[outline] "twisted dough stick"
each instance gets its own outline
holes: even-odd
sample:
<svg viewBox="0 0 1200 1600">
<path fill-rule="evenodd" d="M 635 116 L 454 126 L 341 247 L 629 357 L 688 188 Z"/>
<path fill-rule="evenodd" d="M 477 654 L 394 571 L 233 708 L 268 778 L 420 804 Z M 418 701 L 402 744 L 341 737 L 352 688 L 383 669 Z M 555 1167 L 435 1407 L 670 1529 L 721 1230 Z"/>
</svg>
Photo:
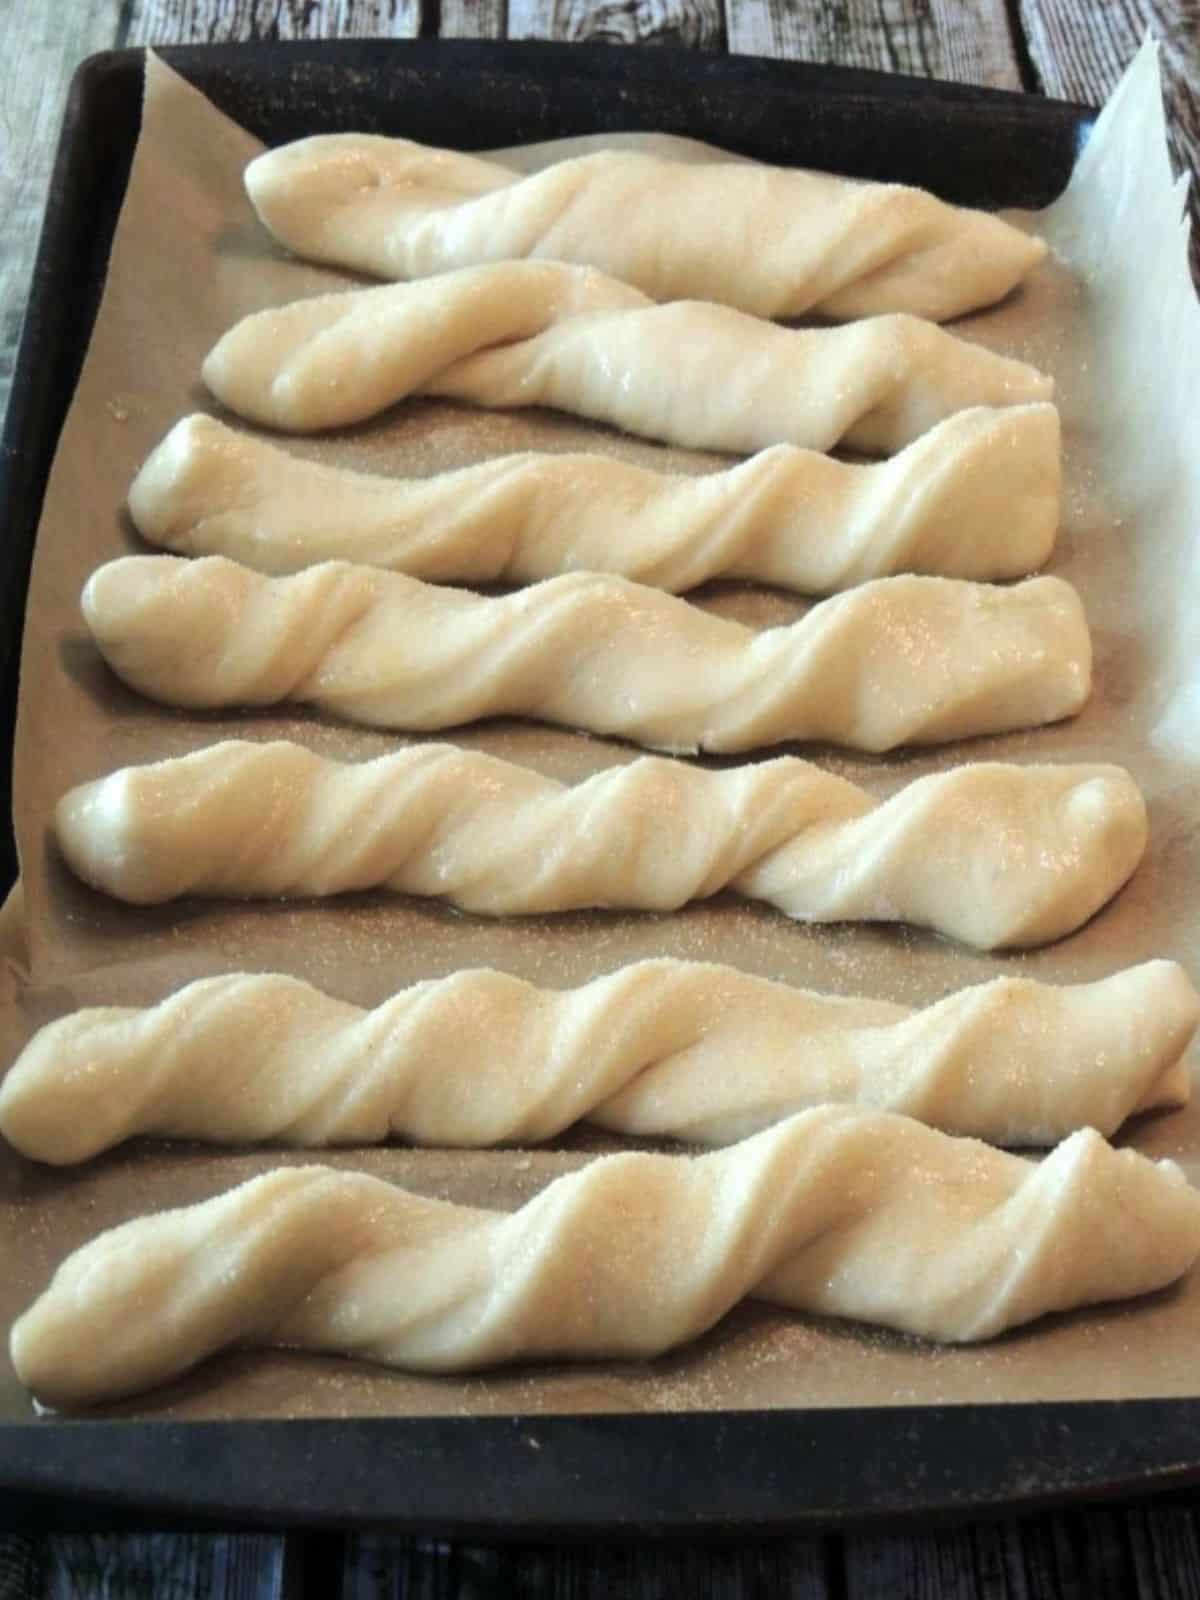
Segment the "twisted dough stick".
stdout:
<svg viewBox="0 0 1200 1600">
<path fill-rule="evenodd" d="M 245 169 L 246 190 L 262 222 L 282 244 L 299 255 L 390 278 L 415 278 L 503 258 L 540 257 L 589 265 L 635 285 L 656 300 L 697 299 L 725 302 L 762 317 L 795 317 L 811 310 L 838 320 L 901 310 L 940 321 L 991 303 L 1006 295 L 1045 255 L 1044 243 L 985 213 L 950 207 L 923 190 L 720 160 L 693 165 L 628 151 L 609 151 L 568 159 L 524 178 L 497 163 L 400 139 L 344 134 L 307 138 L 263 154 Z"/>
<path fill-rule="evenodd" d="M 1016 578 L 1040 568 L 1052 550 L 1057 525 L 1060 476 L 1058 412 L 1049 404 L 1000 409 L 973 408 L 943 421 L 890 461 L 858 466 L 782 444 L 726 470 L 698 477 L 666 477 L 611 457 L 582 454 L 511 455 L 426 479 L 397 480 L 309 463 L 197 413 L 178 423 L 142 467 L 128 495 L 132 519 L 146 540 L 185 555 L 223 554 L 264 572 L 283 575 L 329 559 L 350 559 L 434 582 L 531 582 L 572 570 L 608 571 L 677 593 L 719 576 L 757 580 L 804 592 L 825 593 L 904 571 L 980 580 Z"/>
<path fill-rule="evenodd" d="M 356 723 L 426 732 L 496 715 L 524 715 L 669 750 L 735 752 L 791 740 L 823 741 L 875 752 L 1052 722 L 1079 711 L 1090 691 L 1091 640 L 1076 591 L 1057 578 L 1042 576 L 1008 590 L 920 576 L 883 579 L 823 602 L 798 623 L 757 633 L 654 590 L 611 576 L 575 572 L 501 598 L 486 598 L 367 567 L 331 562 L 276 580 L 218 558 L 131 557 L 101 566 L 84 589 L 83 611 L 92 635 L 114 672 L 140 692 L 170 705 L 207 708 L 303 701 Z"/>
<path fill-rule="evenodd" d="M 890 315 L 835 329 L 792 331 L 701 301 L 656 306 L 637 290 L 584 268 L 539 262 L 509 262 L 461 270 L 421 282 L 323 295 L 247 316 L 222 338 L 204 361 L 203 380 L 222 403 L 249 420 L 288 431 L 309 432 L 364 421 L 412 394 L 438 395 L 498 408 L 550 405 L 639 435 L 701 449 L 749 453 L 780 442 L 827 450 L 840 441 L 871 453 L 891 454 L 952 413 L 976 405 L 1005 406 L 1052 398 L 1053 382 L 1033 368 L 997 355 L 916 318 Z"/>
<path fill-rule="evenodd" d="M 362 1174 L 311 1167 L 278 1169 L 204 1203 L 132 1221 L 101 1236 L 64 1261 L 43 1296 L 15 1323 L 9 1344 L 17 1374 L 40 1398 L 59 1406 L 93 1403 L 161 1383 L 230 1345 L 283 1346 L 348 1354 L 418 1371 L 453 1373 L 520 1359 L 652 1357 L 702 1333 L 745 1296 L 955 1342 L 981 1340 L 1050 1311 L 1146 1293 L 1178 1279 L 1200 1254 L 1200 1199 L 1175 1165 L 1112 1149 L 1093 1131 L 1076 1133 L 1039 1165 L 970 1140 L 955 1140 L 905 1118 L 841 1107 L 819 1107 L 726 1150 L 696 1157 L 630 1153 L 600 1159 L 555 1181 L 513 1214 L 473 1209 L 414 1194 Z"/>
<path fill-rule="evenodd" d="M 715 772 L 653 757 L 605 770 L 570 788 L 520 766 L 448 745 L 417 745 L 367 763 L 342 765 L 294 744 L 227 741 L 173 760 L 123 770 L 70 791 L 55 809 L 58 841 L 71 868 L 90 885 L 131 903 L 151 904 L 188 894 L 267 897 L 323 895 L 375 887 L 447 899 L 463 909 L 495 916 L 602 906 L 670 910 L 730 887 L 803 921 L 888 920 L 928 926 L 983 948 L 1037 945 L 1075 930 L 1123 885 L 1145 850 L 1147 815 L 1129 774 L 1116 767 L 970 765 L 917 780 L 883 803 L 845 780 L 790 757 Z"/>
<path fill-rule="evenodd" d="M 650 959 L 566 992 L 545 991 L 496 971 L 467 971 L 416 985 L 367 1013 L 287 976 L 239 974 L 196 981 L 149 1009 L 96 1008 L 69 1014 L 38 1031 L 0 1085 L 0 1133 L 30 1158 L 61 1164 L 82 1161 L 138 1133 L 236 1143 L 274 1139 L 290 1146 L 376 1143 L 394 1136 L 425 1145 L 479 1146 L 548 1139 L 584 1118 L 616 1133 L 727 1144 L 816 1104 L 847 1102 L 909 1115 L 946 1131 L 1011 1144 L 1050 1144 L 1085 1124 L 1109 1135 L 1133 1112 L 1187 1103 L 1190 1082 L 1182 1055 L 1200 1017 L 1200 1001 L 1180 967 L 1168 961 L 1149 963 L 1097 982 L 1062 989 L 1006 977 L 962 991 L 920 1011 L 877 1001 L 820 996 L 715 965 Z"/>
</svg>

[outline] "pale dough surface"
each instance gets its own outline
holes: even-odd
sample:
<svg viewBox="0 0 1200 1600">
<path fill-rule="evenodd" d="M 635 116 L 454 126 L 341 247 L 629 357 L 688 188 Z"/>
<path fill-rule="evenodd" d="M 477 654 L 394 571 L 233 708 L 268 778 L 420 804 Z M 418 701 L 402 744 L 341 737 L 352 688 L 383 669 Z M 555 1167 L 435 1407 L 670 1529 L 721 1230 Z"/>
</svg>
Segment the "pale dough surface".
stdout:
<svg viewBox="0 0 1200 1600">
<path fill-rule="evenodd" d="M 602 906 L 669 911 L 728 887 L 804 921 L 908 921 L 983 948 L 1033 946 L 1061 937 L 1089 919 L 1128 880 L 1146 848 L 1147 814 L 1137 786 L 1123 769 L 1105 765 L 966 765 L 916 780 L 884 801 L 814 765 L 788 757 L 714 771 L 649 756 L 568 787 L 522 766 L 451 745 L 421 744 L 361 764 L 332 761 L 294 743 L 230 740 L 175 759 L 124 769 L 70 791 L 57 805 L 54 830 L 67 863 L 89 885 L 134 904 L 161 903 L 181 896 L 308 897 L 376 887 L 441 899 L 483 915 L 511 915 Z"/>
<path fill-rule="evenodd" d="M 637 290 L 588 268 L 520 260 L 464 269 L 419 282 L 331 293 L 250 314 L 222 337 L 203 362 L 203 379 L 217 399 L 247 420 L 288 432 L 315 432 L 365 421 L 411 395 L 435 395 L 495 408 L 551 407 L 609 424 L 629 433 L 697 449 L 747 454 L 781 442 L 826 451 L 840 442 L 869 453 L 892 454 L 955 412 L 978 405 L 1002 407 L 1052 399 L 1054 382 L 1034 368 L 947 333 L 935 324 L 898 313 L 830 329 L 789 330 L 722 306 L 693 300 L 658 306 Z"/>
<path fill-rule="evenodd" d="M 403 990 L 368 1012 L 283 974 L 238 973 L 193 982 L 149 1008 L 90 1008 L 69 1014 L 39 1030 L 0 1084 L 0 1133 L 27 1157 L 59 1164 L 83 1161 L 139 1133 L 230 1144 L 272 1140 L 288 1146 L 363 1145 L 394 1138 L 436 1146 L 482 1146 L 548 1140 L 582 1119 L 622 1135 L 726 1144 L 821 1103 L 851 1103 L 908 1115 L 945 1131 L 1012 1145 L 1050 1144 L 1085 1125 L 1109 1136 L 1134 1112 L 1186 1104 L 1191 1086 L 1183 1054 L 1200 1018 L 1200 999 L 1180 966 L 1166 961 L 1147 963 L 1089 984 L 1059 987 L 1002 976 L 917 1010 L 883 1001 L 819 995 L 713 964 L 658 959 L 638 962 L 565 992 L 541 988 L 494 970 L 467 970 Z"/>
<path fill-rule="evenodd" d="M 146 461 L 130 489 L 129 512 L 145 540 L 183 555 L 222 555 L 279 576 L 334 558 L 352 560 L 433 582 L 532 582 L 574 570 L 610 572 L 676 593 L 718 577 L 753 580 L 806 593 L 827 593 L 903 571 L 982 581 L 1022 577 L 1040 568 L 1051 554 L 1058 522 L 1060 482 L 1059 421 L 1055 407 L 1043 403 L 1002 409 L 974 408 L 953 415 L 884 463 L 854 464 L 782 444 L 728 469 L 695 477 L 665 475 L 614 457 L 574 452 L 507 455 L 426 478 L 399 479 L 310 462 L 198 413 L 179 421 Z"/>
<path fill-rule="evenodd" d="M 1061 579 L 1043 575 L 1008 589 L 943 578 L 907 576 L 880 579 L 826 600 L 794 624 L 757 632 L 651 588 L 611 575 L 573 572 L 500 597 L 486 597 L 357 564 L 329 562 L 277 579 L 219 557 L 185 558 L 129 556 L 99 568 L 83 591 L 83 612 L 93 639 L 116 674 L 141 693 L 168 705 L 199 709 L 305 702 L 348 722 L 425 733 L 496 716 L 525 716 L 674 752 L 736 753 L 791 741 L 819 742 L 873 752 L 1047 724 L 1079 712 L 1091 691 L 1091 644 L 1079 595 Z"/>
<path fill-rule="evenodd" d="M 1045 255 L 1045 245 L 990 214 L 950 206 L 924 191 L 895 184 L 856 182 L 816 172 L 717 160 L 688 165 L 628 149 L 575 156 L 523 178 L 495 161 L 398 139 L 350 133 L 306 138 L 260 155 L 246 168 L 245 186 L 260 219 L 279 242 L 297 255 L 389 278 L 411 279 L 501 259 L 532 257 L 584 264 L 635 285 L 656 300 L 698 299 L 725 303 L 762 317 L 794 317 L 810 311 L 838 320 L 902 311 L 940 321 L 991 304 L 1006 295 Z"/>
<path fill-rule="evenodd" d="M 311 1167 L 277 1169 L 201 1204 L 128 1222 L 75 1251 L 11 1332 L 10 1349 L 19 1378 L 43 1401 L 75 1407 L 162 1383 L 228 1346 L 283 1346 L 342 1353 L 424 1372 L 457 1372 L 518 1360 L 652 1357 L 701 1334 L 746 1295 L 803 1311 L 853 1318 L 944 1341 L 978 1341 L 1052 1311 L 1154 1291 L 1181 1277 L 1200 1253 L 1200 1198 L 1174 1164 L 1111 1148 L 1091 1129 L 1074 1134 L 1040 1164 L 885 1113 L 820 1106 L 725 1150 L 695 1157 L 634 1153 L 607 1156 L 557 1180 L 513 1213 L 474 1209 L 413 1194 L 362 1174 Z"/>
</svg>

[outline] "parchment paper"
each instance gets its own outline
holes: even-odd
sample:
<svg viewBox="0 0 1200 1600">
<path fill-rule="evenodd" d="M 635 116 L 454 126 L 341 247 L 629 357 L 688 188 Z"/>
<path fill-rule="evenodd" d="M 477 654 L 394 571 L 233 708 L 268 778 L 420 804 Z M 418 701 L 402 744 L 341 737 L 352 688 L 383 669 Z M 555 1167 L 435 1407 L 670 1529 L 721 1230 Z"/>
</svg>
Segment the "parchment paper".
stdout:
<svg viewBox="0 0 1200 1600">
<path fill-rule="evenodd" d="M 1072 939 L 1028 957 L 997 960 L 897 929 L 806 929 L 728 896 L 672 916 L 583 915 L 490 923 L 425 903 L 365 895 L 326 905 L 187 904 L 150 911 L 124 908 L 84 889 L 58 864 L 47 831 L 55 800 L 70 786 L 122 765 L 184 752 L 225 736 L 294 738 L 335 756 L 364 758 L 397 742 L 306 716 L 184 717 L 142 702 L 110 678 L 84 635 L 77 597 L 94 566 L 138 545 L 121 506 L 138 465 L 180 414 L 210 404 L 197 378 L 203 354 L 237 317 L 347 280 L 282 258 L 259 228 L 242 193 L 241 170 L 259 146 L 153 57 L 148 61 L 145 118 L 99 317 L 47 492 L 31 584 L 16 753 L 15 815 L 26 897 L 25 938 L 3 965 L 0 1060 L 7 1065 L 32 1028 L 78 1003 L 147 1003 L 192 977 L 228 969 L 289 970 L 357 1003 L 376 1003 L 405 982 L 489 963 L 549 985 L 572 984 L 649 953 L 722 960 L 797 983 L 917 1004 L 1007 969 L 1061 981 L 1088 979 L 1153 955 L 1183 958 L 1197 972 L 1200 839 L 1194 783 L 1200 744 L 1200 541 L 1200 454 L 1194 397 L 1200 370 L 1200 317 L 1187 274 L 1181 189 L 1169 179 L 1155 55 L 1145 48 L 1109 106 L 1063 199 L 1033 221 L 1059 254 L 1008 304 L 961 325 L 968 336 L 1036 362 L 1055 374 L 1066 433 L 1065 521 L 1051 568 L 1080 587 L 1094 631 L 1097 692 L 1082 716 L 1056 729 L 883 761 L 816 755 L 883 794 L 921 773 L 968 759 L 1117 760 L 1133 770 L 1149 800 L 1154 840 L 1146 862 L 1120 899 Z M 699 1409 L 1200 1394 L 1200 1273 L 1183 1286 L 1134 1305 L 1059 1318 L 977 1350 L 942 1350 L 886 1334 L 745 1305 L 691 1349 L 650 1364 L 517 1371 L 467 1380 L 414 1379 L 339 1360 L 268 1354 L 224 1356 L 187 1380 L 127 1406 L 125 1415 L 202 1417 Z M 61 1257 L 102 1228 L 139 1213 L 203 1197 L 292 1156 L 140 1143 L 72 1171 L 42 1170 L 0 1149 L 0 1328 L 33 1299 Z M 716 464 L 544 413 L 493 415 L 447 404 L 412 403 L 360 430 L 293 446 L 304 454 L 394 473 L 429 473 L 513 449 L 597 447 L 656 465 L 701 472 Z M 612 1141 L 583 1132 L 540 1150 L 464 1154 L 394 1148 L 319 1157 L 466 1203 L 512 1206 Z M 452 737 L 569 780 L 637 754 L 619 745 L 518 723 L 491 723 Z M 1127 1136 L 1146 1153 L 1175 1155 L 1200 1182 L 1200 1111 L 1142 1120 Z M 801 602 L 736 586 L 712 586 L 701 602 L 762 626 L 801 614 Z M 0 1358 L 0 1417 L 29 1415 L 5 1351 Z M 513 158 L 530 167 L 574 148 L 559 145 Z M 686 160 L 695 145 L 651 139 Z"/>
</svg>

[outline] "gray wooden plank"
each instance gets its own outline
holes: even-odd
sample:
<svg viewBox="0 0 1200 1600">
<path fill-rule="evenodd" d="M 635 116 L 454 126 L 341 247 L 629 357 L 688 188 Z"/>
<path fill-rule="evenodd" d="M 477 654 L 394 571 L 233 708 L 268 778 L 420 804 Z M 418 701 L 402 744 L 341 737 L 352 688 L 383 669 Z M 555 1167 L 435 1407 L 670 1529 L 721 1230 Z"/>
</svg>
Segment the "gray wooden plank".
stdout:
<svg viewBox="0 0 1200 1600">
<path fill-rule="evenodd" d="M 47 1540 L 43 1600 L 170 1600 L 274 1600 L 280 1595 L 283 1563 L 283 1539 L 273 1535 L 59 1535 Z"/>
<path fill-rule="evenodd" d="M 1139 1595 L 1170 1595 L 1175 1600 L 1200 1600 L 1200 1513 L 1191 1506 L 1132 1507 L 1126 1517 Z"/>
<path fill-rule="evenodd" d="M 502 39 L 506 36 L 507 16 L 507 0 L 441 0 L 437 34 L 443 38 L 484 39 Z"/>
<path fill-rule="evenodd" d="M 4 218 L 4 243 L 0 253 L 0 422 L 4 415 L 54 155 L 71 75 L 81 58 L 112 45 L 117 29 L 120 0 L 81 0 L 60 9 L 36 0 L 5 0 L 0 6 L 0 213 Z"/>
<path fill-rule="evenodd" d="M 597 41 L 617 43 L 661 43 L 716 50 L 725 48 L 725 29 L 721 0 L 513 0 L 511 0 L 507 8 L 507 37 L 514 39 L 552 39 L 570 42 Z"/>
<path fill-rule="evenodd" d="M 1138 1587 L 1128 1532 L 1126 1512 L 1118 1509 L 1097 1506 L 1084 1509 L 1065 1510 L 1021 1522 L 1021 1548 L 1031 1600 L 1128 1600 L 1134 1596 L 1151 1596 L 1155 1591 Z"/>
<path fill-rule="evenodd" d="M 1050 95 L 1100 105 L 1109 96 L 1149 29 L 1159 39 L 1171 153 L 1176 171 L 1191 173 L 1190 203 L 1193 277 L 1200 288 L 1200 20 L 1194 0 L 1020 0 L 1020 12 L 1027 40 L 1030 60 L 1041 87 Z"/>
<path fill-rule="evenodd" d="M 0 1600 L 30 1600 L 43 1594 L 44 1582 L 44 1540 L 34 1537 L 11 1534 L 0 1534 Z"/>
<path fill-rule="evenodd" d="M 421 0 L 130 0 L 125 13 L 122 43 L 153 44 L 351 37 L 415 38 L 421 22 Z"/>
<path fill-rule="evenodd" d="M 1012 1523 L 971 1526 L 905 1535 L 860 1535 L 847 1537 L 844 1551 L 846 1600 L 985 1600 L 1031 1600 L 1018 1528 Z"/>
<path fill-rule="evenodd" d="M 1110 93 L 1149 29 L 1161 40 L 1169 100 L 1178 94 L 1194 129 L 1200 100 L 1200 29 L 1194 0 L 1020 0 L 1020 15 L 1033 64 L 1045 93 L 1100 104 Z"/>
<path fill-rule="evenodd" d="M 1004 0 L 847 0 L 835 5 L 814 5 L 805 0 L 726 0 L 728 45 L 731 52 L 875 69 L 1011 89 L 1021 88 L 1021 69 Z"/>
<path fill-rule="evenodd" d="M 670 1600 L 678 1596 L 718 1595 L 723 1600 L 827 1600 L 840 1591 L 836 1542 L 817 1539 L 742 1545 L 681 1546 L 675 1545 L 484 1546 L 372 1536 L 349 1539 L 342 1600 L 448 1600 L 455 1596 L 521 1596 L 523 1600 Z"/>
</svg>

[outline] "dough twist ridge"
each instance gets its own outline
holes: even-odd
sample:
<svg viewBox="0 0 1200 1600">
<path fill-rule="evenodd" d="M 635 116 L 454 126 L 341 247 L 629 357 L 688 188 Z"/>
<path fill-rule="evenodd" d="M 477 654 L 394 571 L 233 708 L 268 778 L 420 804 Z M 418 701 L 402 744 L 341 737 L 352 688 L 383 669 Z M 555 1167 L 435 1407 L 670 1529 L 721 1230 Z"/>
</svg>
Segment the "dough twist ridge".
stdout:
<svg viewBox="0 0 1200 1600">
<path fill-rule="evenodd" d="M 444 745 L 420 744 L 365 763 L 340 764 L 292 743 L 226 741 L 183 757 L 121 771 L 68 792 L 55 811 L 58 842 L 71 868 L 90 885 L 131 903 L 160 903 L 183 895 L 272 897 L 323 895 L 377 887 L 445 899 L 476 914 L 511 915 L 595 907 L 670 910 L 728 887 L 804 921 L 888 920 L 930 927 L 982 948 L 1037 945 L 1073 931 L 1121 888 L 1145 850 L 1145 805 L 1129 774 L 1114 766 L 972 764 L 917 780 L 881 803 L 852 783 L 791 757 L 717 771 L 647 756 L 569 787 L 493 756 Z"/>
<path fill-rule="evenodd" d="M 1010 589 L 937 578 L 885 578 L 820 603 L 802 621 L 758 633 L 653 589 L 603 574 L 572 573 L 496 599 L 334 561 L 284 578 L 269 578 L 219 557 L 132 556 L 100 567 L 84 589 L 83 612 L 97 645 L 117 675 L 144 694 L 171 705 L 202 708 L 304 702 L 355 723 L 425 732 L 497 715 L 523 715 L 672 751 L 738 752 L 787 741 L 821 741 L 874 752 L 1044 724 L 1077 713 L 1090 693 L 1091 644 L 1079 596 L 1059 578 L 1040 576 Z"/>
<path fill-rule="evenodd" d="M 503 262 L 416 282 L 323 295 L 250 315 L 225 334 L 204 361 L 203 378 L 216 398 L 250 421 L 287 431 L 310 432 L 364 421 L 411 395 L 437 395 L 495 408 L 550 406 L 650 438 L 699 449 L 748 453 L 782 442 L 826 451 L 840 442 L 871 453 L 891 454 L 954 412 L 978 405 L 1004 406 L 1051 399 L 1054 383 L 1035 369 L 953 336 L 934 324 L 898 314 L 831 329 L 793 331 L 699 300 L 657 306 L 633 288 L 588 269 L 546 262 Z"/>
<path fill-rule="evenodd" d="M 138 1133 L 240 1144 L 273 1139 L 290 1146 L 377 1143 L 392 1137 L 437 1147 L 544 1141 L 583 1119 L 620 1134 L 728 1144 L 816 1104 L 854 1103 L 915 1117 L 944 1131 L 1009 1144 L 1051 1144 L 1085 1124 L 1111 1135 L 1132 1112 L 1187 1103 L 1189 1082 L 1182 1056 L 1200 1015 L 1197 994 L 1177 964 L 1154 961 L 1095 982 L 1061 989 L 1007 976 L 961 991 L 919 1011 L 883 1002 L 818 995 L 711 964 L 648 959 L 566 992 L 546 990 L 493 970 L 469 970 L 414 985 L 366 1013 L 287 975 L 237 974 L 195 981 L 148 1009 L 92 1008 L 68 1015 L 39 1030 L 0 1084 L 0 1133 L 28 1157 L 61 1164 L 82 1161 Z"/>
<path fill-rule="evenodd" d="M 700 299 L 728 303 L 761 317 L 794 317 L 812 311 L 838 320 L 900 310 L 940 321 L 992 303 L 1007 294 L 1045 255 L 1045 245 L 990 214 L 948 206 L 925 191 L 893 184 L 859 183 L 815 172 L 713 160 L 692 164 L 623 149 L 573 157 L 523 178 L 496 162 L 398 139 L 343 133 L 307 138 L 262 154 L 245 171 L 246 188 L 261 220 L 280 242 L 298 255 L 389 278 L 414 278 L 505 258 L 534 257 L 581 263 L 633 284 L 657 300 Z"/>
<path fill-rule="evenodd" d="M 809 1110 L 730 1149 L 695 1157 L 634 1153 L 609 1156 L 556 1180 L 512 1214 L 472 1209 L 405 1191 L 363 1174 L 312 1167 L 278 1169 L 204 1203 L 139 1219 L 102 1235 L 63 1262 L 47 1290 L 11 1330 L 11 1356 L 22 1382 L 49 1403 L 76 1405 L 110 1398 L 165 1381 L 229 1345 L 280 1346 L 344 1353 L 418 1371 L 453 1373 L 522 1359 L 651 1357 L 702 1333 L 747 1295 L 799 1310 L 849 1317 L 944 1341 L 977 1341 L 1055 1310 L 1145 1293 L 1178 1279 L 1200 1252 L 1200 1199 L 1174 1164 L 1114 1150 L 1091 1130 L 1074 1134 L 1039 1165 L 969 1140 L 954 1140 L 905 1118 L 841 1107 Z"/>
<path fill-rule="evenodd" d="M 597 454 L 527 454 L 504 457 L 423 479 L 396 480 L 307 462 L 198 413 L 180 421 L 147 460 L 130 490 L 129 507 L 138 530 L 147 541 L 185 555 L 222 555 L 279 576 L 330 559 L 350 559 L 432 582 L 531 582 L 574 570 L 608 571 L 675 593 L 717 577 L 751 579 L 807 593 L 827 593 L 904 571 L 976 580 L 1016 579 L 1038 569 L 1050 556 L 1057 527 L 1060 484 L 1058 412 L 1048 404 L 957 412 L 888 461 L 860 466 L 781 444 L 731 468 L 697 477 L 672 477 Z"/>
</svg>

